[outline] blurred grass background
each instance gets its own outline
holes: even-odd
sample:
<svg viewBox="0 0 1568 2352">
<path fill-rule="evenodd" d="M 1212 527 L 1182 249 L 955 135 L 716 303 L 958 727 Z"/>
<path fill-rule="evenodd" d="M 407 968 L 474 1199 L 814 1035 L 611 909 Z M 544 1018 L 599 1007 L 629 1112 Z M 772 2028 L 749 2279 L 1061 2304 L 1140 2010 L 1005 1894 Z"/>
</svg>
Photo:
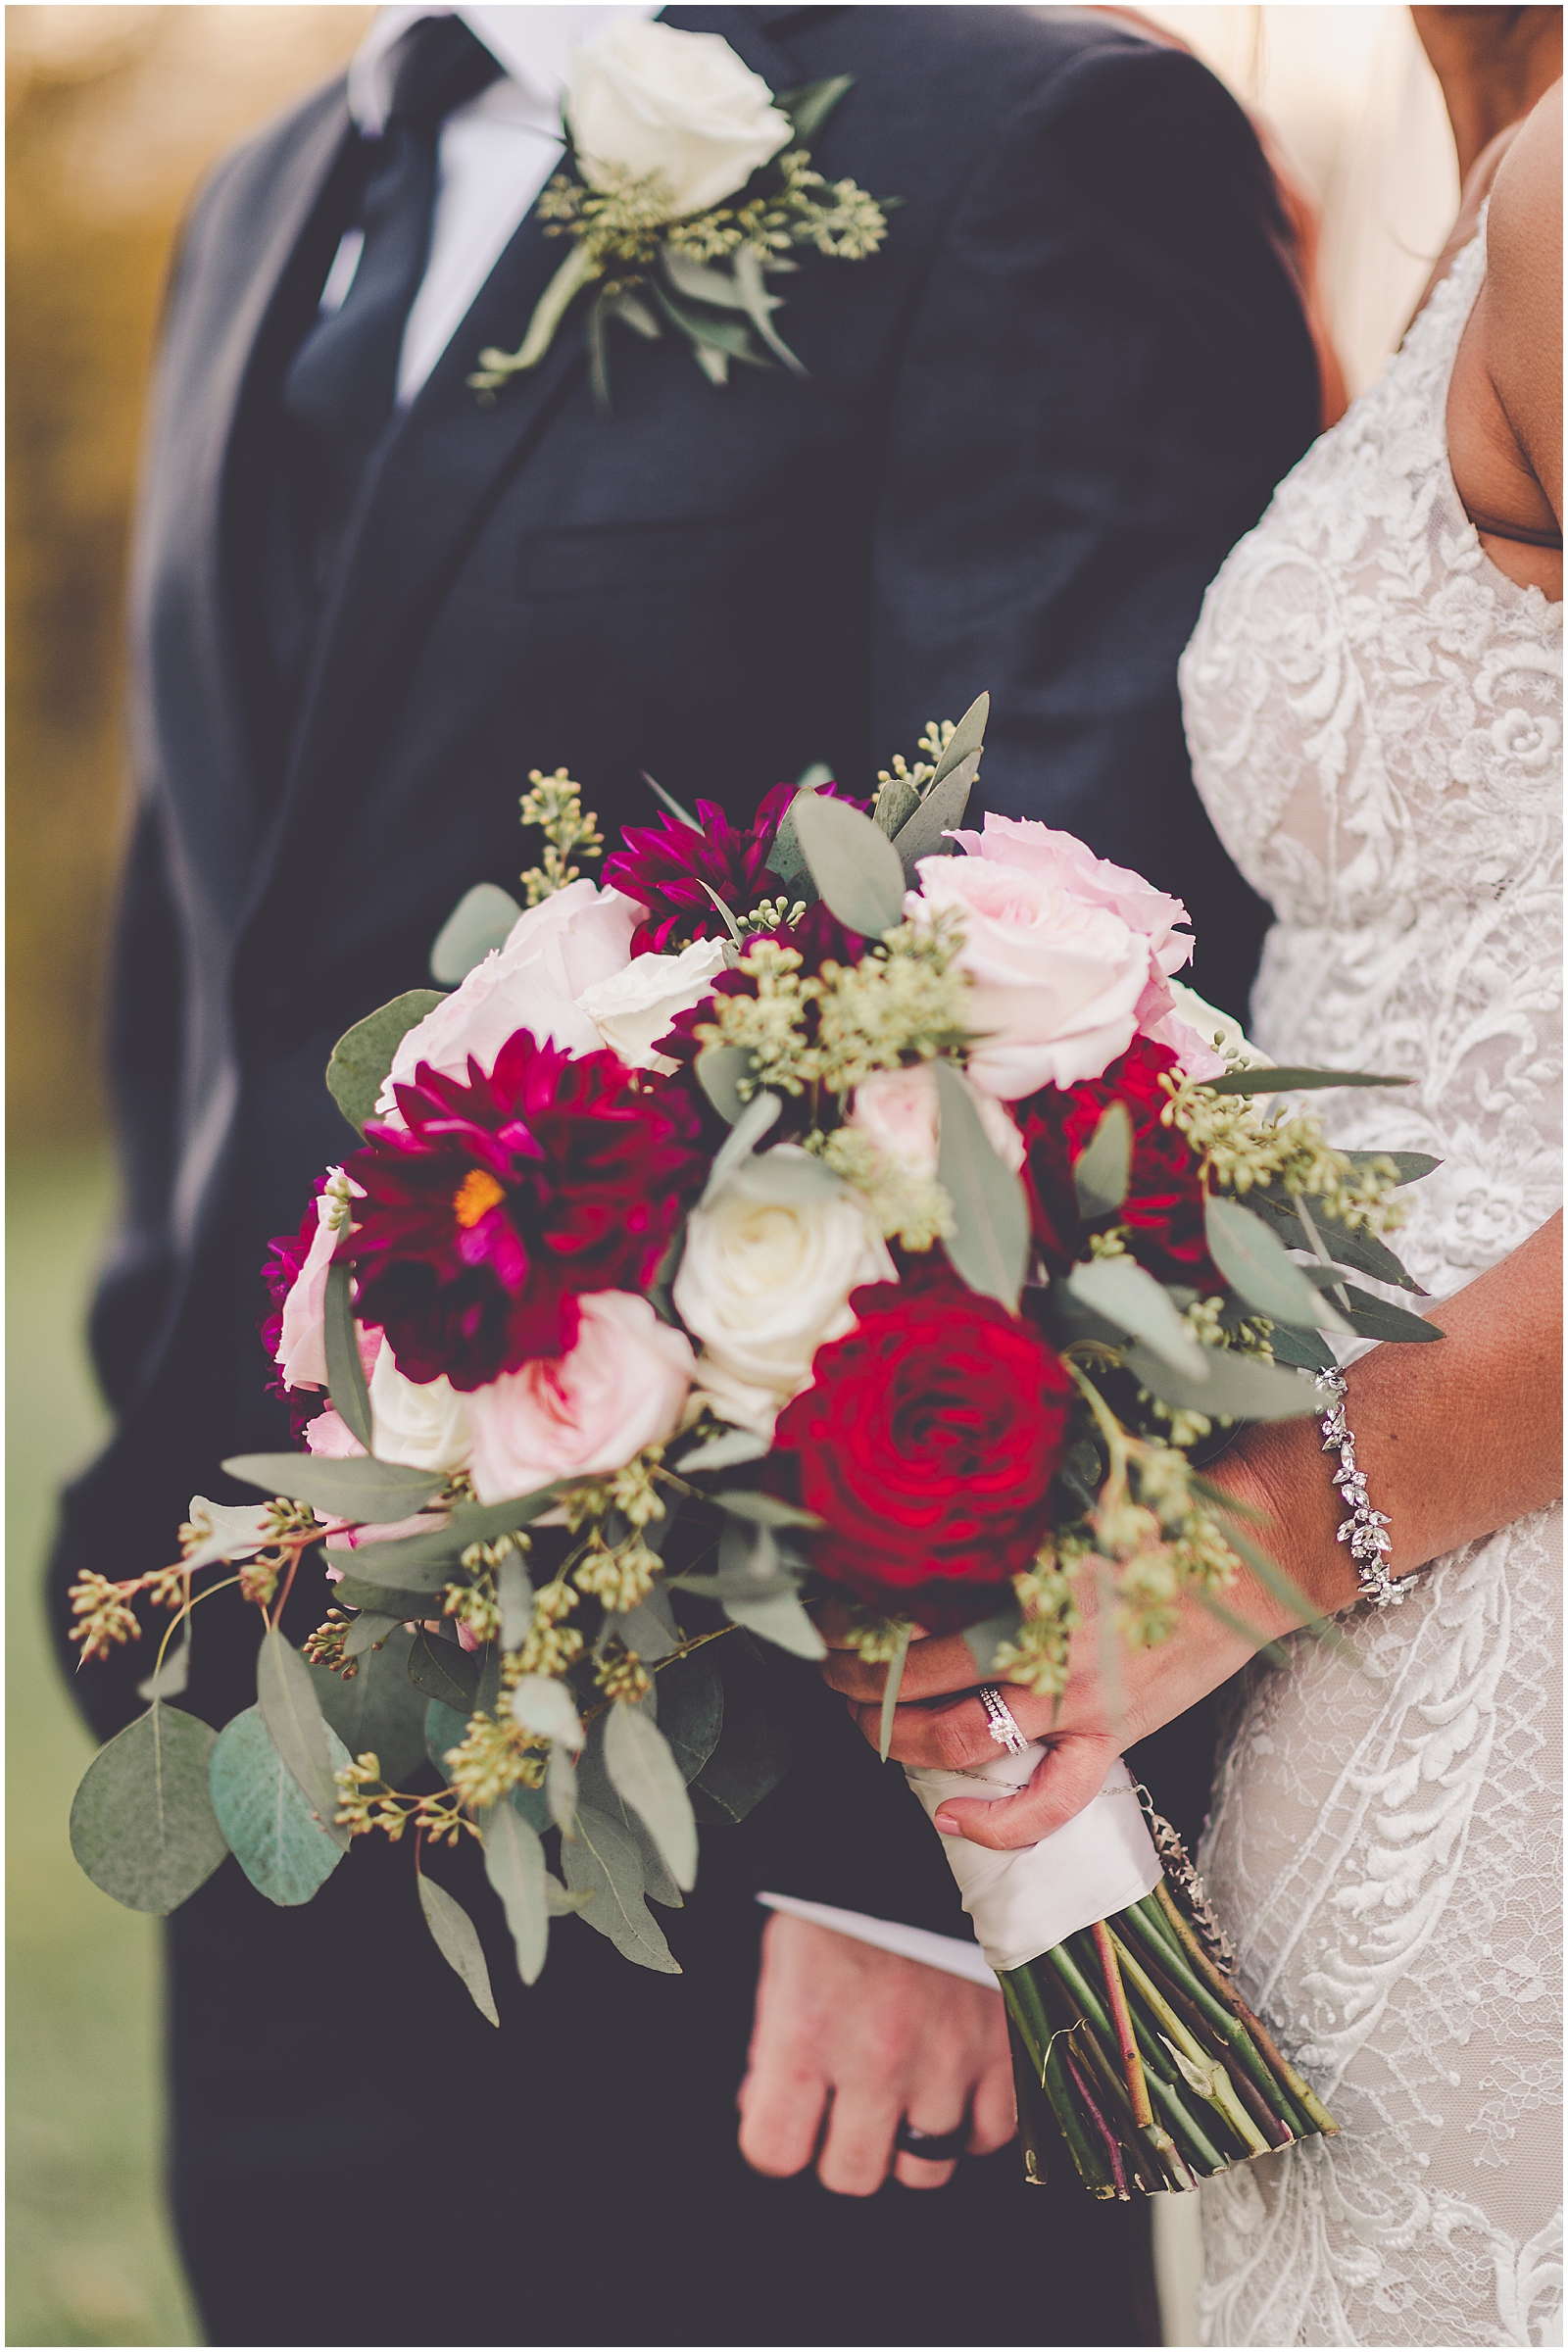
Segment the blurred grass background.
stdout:
<svg viewBox="0 0 1568 2352">
<path fill-rule="evenodd" d="M 112 1207 L 96 1044 L 122 787 L 123 571 L 145 384 L 170 245 L 189 195 L 216 154 L 342 66 L 370 19 L 367 6 L 11 6 L 5 11 L 8 207 L 7 1015 L 10 1489 L 7 1503 L 9 2102 L 9 2343 L 182 2345 L 197 2341 L 162 2208 L 158 1923 L 120 1910 L 77 1874 L 65 1836 L 70 1797 L 90 1746 L 46 1648 L 38 1588 L 56 1485 L 93 1446 L 102 1420 L 78 1334 L 94 1257 Z M 1453 165 L 1439 97 L 1402 7 L 1149 7 L 1272 121 L 1324 209 L 1329 306 L 1353 391 L 1375 374 L 1446 226 Z"/>
</svg>

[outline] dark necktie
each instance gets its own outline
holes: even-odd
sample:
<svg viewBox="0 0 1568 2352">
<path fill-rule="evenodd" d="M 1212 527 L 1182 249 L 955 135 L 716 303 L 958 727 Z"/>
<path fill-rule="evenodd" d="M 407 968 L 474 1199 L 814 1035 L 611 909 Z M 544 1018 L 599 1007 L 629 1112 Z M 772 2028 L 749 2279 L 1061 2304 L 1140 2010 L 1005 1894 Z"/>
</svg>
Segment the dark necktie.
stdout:
<svg viewBox="0 0 1568 2352">
<path fill-rule="evenodd" d="M 398 364 L 407 318 L 427 265 L 437 174 L 437 141 L 442 119 L 500 75 L 502 68 L 457 16 L 424 18 L 406 34 L 395 55 L 390 110 L 381 137 L 362 140 L 365 175 L 355 217 L 365 242 L 347 296 L 337 312 L 315 322 L 286 371 L 282 405 L 292 429 L 297 489 L 316 546 L 318 574 L 350 512 L 367 460 L 394 413 Z"/>
</svg>

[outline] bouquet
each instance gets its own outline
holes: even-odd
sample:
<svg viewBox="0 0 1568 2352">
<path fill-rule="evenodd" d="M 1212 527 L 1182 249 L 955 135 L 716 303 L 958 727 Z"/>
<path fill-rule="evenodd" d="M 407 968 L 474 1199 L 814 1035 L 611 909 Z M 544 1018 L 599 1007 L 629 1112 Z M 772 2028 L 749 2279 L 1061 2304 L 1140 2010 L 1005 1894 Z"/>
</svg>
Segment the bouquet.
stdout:
<svg viewBox="0 0 1568 2352">
<path fill-rule="evenodd" d="M 655 1912 L 695 1884 L 699 1821 L 738 1819 L 781 1771 L 759 1692 L 757 1642 L 819 1658 L 811 1599 L 838 1594 L 863 1655 L 888 1662 L 884 1750 L 911 1630 L 965 1631 L 977 1673 L 1059 1693 L 1087 1582 L 1103 1624 L 1131 1645 L 1162 1641 L 1187 1594 L 1235 1624 L 1225 1592 L 1243 1566 L 1287 1591 L 1237 1503 L 1204 1479 L 1198 1458 L 1217 1426 L 1314 1410 L 1311 1374 L 1336 1362 L 1328 1334 L 1427 1341 L 1435 1328 L 1348 1279 L 1414 1290 L 1384 1238 L 1424 1159 L 1338 1152 L 1286 1094 L 1375 1077 L 1271 1068 L 1175 977 L 1193 951 L 1181 904 L 1046 825 L 995 816 L 963 828 L 988 709 L 984 697 L 854 800 L 823 776 L 770 792 L 749 826 L 675 803 L 610 856 L 571 777 L 533 771 L 521 813 L 544 837 L 521 906 L 491 883 L 469 892 L 434 945 L 432 975 L 341 1039 L 326 1078 L 361 1146 L 321 1177 L 298 1232 L 271 1245 L 263 1334 L 299 1449 L 225 1462 L 262 1502 L 192 1501 L 175 1561 L 144 1578 L 83 1577 L 72 1593 L 83 1658 L 140 1635 L 139 1603 L 171 1612 L 139 1717 L 93 1759 L 72 1810 L 74 1850 L 95 1884 L 133 1908 L 167 1913 L 230 1854 L 270 1900 L 307 1901 L 362 1835 L 407 1839 L 429 1931 L 484 2014 L 497 2015 L 477 1930 L 428 1864 L 458 1840 L 478 1839 L 527 1984 L 543 1967 L 553 1918 L 573 1911 L 642 1966 L 676 1969 Z M 1004 1856 L 947 1841 L 1012 2023 L 1023 2148 L 1037 2179 L 1053 2133 L 1096 2195 L 1175 2187 L 1333 2123 L 1228 1981 L 1200 1886 L 1119 1765 L 1088 1811 L 1036 1848 Z M 262 1616 L 256 1703 L 216 1733 L 181 1707 L 197 1602 L 234 1583 Z M 322 1544 L 335 1602 L 300 1650 L 279 1622 L 304 1556 Z M 927 1807 L 976 1777 L 910 1773 Z M 1029 1776 L 1038 1747 L 978 1775 L 1008 1788 Z M 1389 1541 L 1366 1509 L 1346 1530 L 1375 1556 Z"/>
</svg>

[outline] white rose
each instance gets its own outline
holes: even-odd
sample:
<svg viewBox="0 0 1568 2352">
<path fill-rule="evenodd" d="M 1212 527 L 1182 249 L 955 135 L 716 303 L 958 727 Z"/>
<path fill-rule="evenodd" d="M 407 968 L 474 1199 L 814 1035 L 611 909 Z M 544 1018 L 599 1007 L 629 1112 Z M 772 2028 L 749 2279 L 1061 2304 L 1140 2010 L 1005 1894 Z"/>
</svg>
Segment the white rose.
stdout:
<svg viewBox="0 0 1568 2352">
<path fill-rule="evenodd" d="M 920 1063 L 908 1068 L 873 1074 L 858 1087 L 845 1124 L 865 1134 L 895 1168 L 911 1177 L 930 1179 L 937 1176 L 940 1146 L 936 1074 L 930 1063 Z M 1025 1142 L 1001 1102 L 971 1086 L 968 1090 L 987 1136 L 1001 1160 L 1014 1173 L 1021 1167 L 1025 1156 Z"/>
<path fill-rule="evenodd" d="M 711 1200 L 692 1211 L 672 1298 L 685 1325 L 704 1345 L 698 1385 L 724 1418 L 769 1437 L 777 1413 L 809 1383 L 817 1348 L 846 1335 L 856 1326 L 849 1296 L 862 1284 L 898 1280 L 884 1242 L 869 1228 L 861 1205 L 797 1146 L 781 1145 L 751 1162 Z"/>
<path fill-rule="evenodd" d="M 376 1104 L 377 1115 L 399 1126 L 393 1086 L 411 1083 L 421 1061 L 446 1076 L 466 1081 L 470 1054 L 488 1076 L 503 1046 L 519 1029 L 577 1055 L 599 1050 L 602 1041 L 592 1022 L 577 1008 L 576 1000 L 587 988 L 621 971 L 630 959 L 632 935 L 647 913 L 638 902 L 582 878 L 521 914 L 502 948 L 491 952 L 443 1002 L 402 1038 Z"/>
<path fill-rule="evenodd" d="M 397 1369 L 391 1347 L 383 1342 L 368 1384 L 371 1412 L 372 1451 L 378 1460 L 413 1468 L 447 1473 L 467 1467 L 471 1447 L 466 1398 L 443 1377 L 429 1383 L 413 1383 Z"/>
<path fill-rule="evenodd" d="M 698 939 L 676 956 L 647 954 L 635 956 L 625 969 L 592 986 L 577 999 L 577 1007 L 593 1024 L 601 1041 L 631 1067 L 653 1069 L 668 1075 L 679 1064 L 652 1049 L 669 1030 L 676 1015 L 710 996 L 712 977 L 724 969 L 724 942 Z"/>
<path fill-rule="evenodd" d="M 967 1068 L 974 1085 L 1004 1101 L 1020 1099 L 1049 1084 L 1064 1087 L 1097 1077 L 1128 1047 L 1139 1025 L 1139 1008 L 1151 976 L 1150 939 L 1107 906 L 1092 905 L 1050 878 L 983 857 L 919 859 L 921 890 L 906 899 L 906 912 L 916 921 L 946 907 L 960 917 L 964 940 L 956 961 L 971 976 L 970 1025 L 980 1038 Z"/>
<path fill-rule="evenodd" d="M 597 189 L 611 184 L 617 171 L 642 178 L 658 173 L 671 191 L 674 218 L 706 211 L 742 187 L 793 136 L 790 119 L 774 106 L 767 82 L 745 66 L 721 35 L 684 31 L 657 22 L 621 22 L 598 40 L 570 52 L 564 109 L 582 177 Z"/>
<path fill-rule="evenodd" d="M 535 1360 L 471 1393 L 466 1400 L 472 1434 L 471 1473 L 476 1494 L 486 1504 L 533 1492 L 561 1478 L 588 1476 L 619 1469 L 647 1446 L 664 1443 L 678 1428 L 697 1365 L 685 1336 L 662 1323 L 646 1298 L 611 1292 L 581 1295 L 578 1338 L 563 1357 Z"/>
</svg>

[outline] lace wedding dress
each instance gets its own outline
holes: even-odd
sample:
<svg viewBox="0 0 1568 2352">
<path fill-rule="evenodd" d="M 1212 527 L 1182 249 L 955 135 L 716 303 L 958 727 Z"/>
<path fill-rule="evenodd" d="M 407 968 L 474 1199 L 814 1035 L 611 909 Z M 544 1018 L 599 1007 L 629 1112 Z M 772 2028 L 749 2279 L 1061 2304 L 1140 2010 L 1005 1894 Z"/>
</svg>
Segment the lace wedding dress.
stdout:
<svg viewBox="0 0 1568 2352">
<path fill-rule="evenodd" d="M 1243 2168 L 1202 2189 L 1205 2339 L 1227 2345 L 1523 2345 L 1560 2343 L 1559 1831 L 1561 1507 L 1533 1515 L 1427 1568 L 1400 1608 L 1347 1619 L 1362 1674 L 1298 1638 L 1291 1671 L 1250 1670 L 1220 1779 L 1203 1867 L 1241 1953 L 1241 1979 L 1330 2102 L 1343 2133 Z M 1441 1154 L 1443 1169 L 1414 1189 L 1399 1253 L 1439 1299 L 1522 1244 L 1561 1200 L 1561 607 L 1510 582 L 1488 561 L 1462 509 L 1447 463 L 1445 411 L 1452 359 L 1486 268 L 1484 223 L 1378 383 L 1300 464 L 1212 585 L 1181 677 L 1200 791 L 1233 858 L 1276 910 L 1253 1005 L 1256 1039 L 1278 1061 L 1387 1069 L 1414 1080 L 1407 1090 L 1322 1098 L 1334 1141 Z"/>
</svg>

